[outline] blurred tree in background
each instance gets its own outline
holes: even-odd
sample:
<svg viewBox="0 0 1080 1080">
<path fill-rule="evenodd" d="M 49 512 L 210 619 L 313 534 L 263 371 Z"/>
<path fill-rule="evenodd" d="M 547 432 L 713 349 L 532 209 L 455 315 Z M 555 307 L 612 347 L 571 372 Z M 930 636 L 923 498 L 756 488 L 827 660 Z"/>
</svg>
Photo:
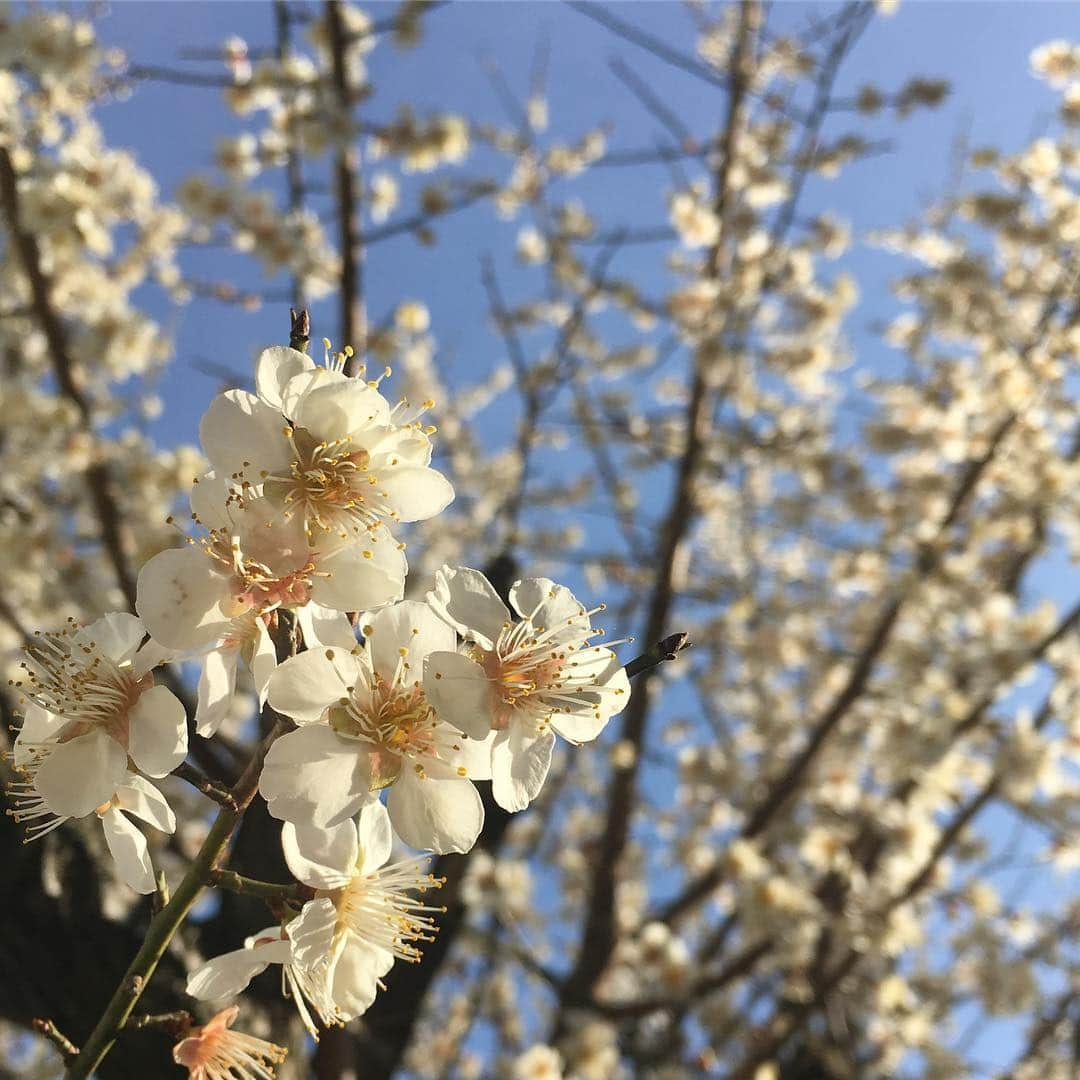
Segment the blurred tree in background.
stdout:
<svg viewBox="0 0 1080 1080">
<path fill-rule="evenodd" d="M 1033 72 L 1060 91 L 1060 114 L 1042 135 L 1011 153 L 959 144 L 954 165 L 926 164 L 945 189 L 920 218 L 868 238 L 897 259 L 885 361 L 861 359 L 850 334 L 859 283 L 838 266 L 852 238 L 843 207 L 807 197 L 813 183 L 888 152 L 897 122 L 946 100 L 946 83 L 915 73 L 904 85 L 840 91 L 843 65 L 885 5 L 696 4 L 661 37 L 636 25 L 634 5 L 571 4 L 610 34 L 614 70 L 643 121 L 615 139 L 582 99 L 577 117 L 548 117 L 546 42 L 524 75 L 490 64 L 494 119 L 384 106 L 369 53 L 435 45 L 457 5 L 266 3 L 259 47 L 236 38 L 157 68 L 110 48 L 107 25 L 70 6 L 7 5 L 0 15 L 0 546 L 0 649 L 13 679 L 30 632 L 133 607 L 140 565 L 182 539 L 168 515 L 187 516 L 186 489 L 205 465 L 197 447 L 159 444 L 157 416 L 185 406 L 154 391 L 173 357 L 175 320 L 212 325 L 258 310 L 259 346 L 289 341 L 288 307 L 311 308 L 313 333 L 393 371 L 386 393 L 435 402 L 437 463 L 458 492 L 448 512 L 409 531 L 410 594 L 421 599 L 444 562 L 483 568 L 502 591 L 519 576 L 546 574 L 609 606 L 603 620 L 627 661 L 664 642 L 601 740 L 571 755 L 561 746 L 541 797 L 515 817 L 491 801 L 476 848 L 436 860 L 446 910 L 420 964 L 397 966 L 367 1014 L 311 1046 L 272 973 L 256 979 L 246 997 L 247 1030 L 293 1048 L 279 1076 L 654 1080 L 997 1076 L 1065 1080 L 1080 1068 L 1077 750 L 1080 745 L 1078 451 L 1080 49 L 1055 41 L 1032 55 Z M 141 941 L 154 903 L 117 882 L 96 822 L 74 822 L 31 845 L 4 820 L 0 1002 L 4 1075 L 55 1076 L 58 1052 L 27 1033 L 45 1016 L 77 1046 L 86 1039 Z M 189 152 L 191 174 L 165 191 L 129 151 L 106 144 L 98 107 L 155 86 L 195 88 L 228 135 Z M 442 353 L 425 297 L 425 267 L 445 225 L 467 211 L 480 234 L 477 303 L 459 321 L 489 326 L 491 367 Z M 196 1007 L 184 993 L 185 974 L 272 920 L 260 900 L 215 890 L 173 941 L 141 1004 L 149 1013 Z M 212 741 L 191 736 L 189 771 L 232 783 L 261 733 L 250 692 Z M 164 783 L 183 825 L 150 841 L 155 863 L 175 882 L 202 841 L 213 804 L 177 777 Z M 288 881 L 275 823 L 257 797 L 238 831 L 229 865 L 252 878 Z M 98 1074 L 104 1080 L 172 1075 L 160 1031 L 125 1031 Z M 641 71 L 642 56 L 678 71 L 716 120 L 693 130 Z M 385 314 L 368 305 L 369 252 L 398 238 L 410 263 Z M 605 201 L 633 173 L 651 186 L 638 218 L 611 221 Z M 193 365 L 225 386 L 245 385 L 248 358 L 216 355 Z M 170 684 L 194 707 L 191 673 L 178 664 Z M 997 874 L 1020 867 L 1020 888 L 999 888 Z M 19 726 L 11 694 L 0 697 L 7 724 Z M 147 139 L 169 139 L 170 116 Z"/>
</svg>

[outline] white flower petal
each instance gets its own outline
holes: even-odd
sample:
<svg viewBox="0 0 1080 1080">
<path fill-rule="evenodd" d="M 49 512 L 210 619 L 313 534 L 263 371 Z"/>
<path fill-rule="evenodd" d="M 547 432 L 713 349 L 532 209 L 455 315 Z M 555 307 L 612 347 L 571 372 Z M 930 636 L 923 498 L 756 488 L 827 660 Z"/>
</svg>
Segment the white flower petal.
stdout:
<svg viewBox="0 0 1080 1080">
<path fill-rule="evenodd" d="M 629 701 L 631 688 L 622 663 L 610 649 L 595 648 L 581 652 L 578 657 L 579 671 L 595 669 L 598 686 L 604 688 L 603 692 L 598 691 L 577 695 L 583 706 L 580 711 L 554 713 L 549 719 L 550 725 L 555 732 L 572 743 L 580 744 L 592 741 L 604 730 L 611 716 L 621 711 Z M 589 704 L 595 704 L 597 709 L 590 708 Z"/>
<path fill-rule="evenodd" d="M 88 625 L 74 636 L 74 640 L 77 645 L 88 645 L 92 642 L 96 644 L 99 651 L 110 659 L 121 664 L 132 660 L 146 632 L 141 621 L 137 616 L 124 612 L 108 613 Z"/>
<path fill-rule="evenodd" d="M 260 707 L 266 703 L 269 691 L 269 682 L 278 666 L 276 647 L 262 618 L 256 620 L 256 637 L 250 663 L 252 678 Z"/>
<path fill-rule="evenodd" d="M 483 668 L 467 656 L 451 651 L 431 652 L 425 661 L 423 679 L 425 696 L 442 721 L 470 736 L 472 740 L 484 739 L 491 730 L 493 719 L 492 686 Z"/>
<path fill-rule="evenodd" d="M 412 682 L 422 679 L 425 659 L 430 652 L 455 649 L 456 641 L 453 629 L 440 620 L 427 604 L 416 601 L 403 601 L 378 611 L 372 618 L 368 642 L 374 670 L 388 681 L 393 678 L 399 662 L 403 660 L 409 665 L 408 677 L 403 681 Z M 403 657 L 401 649 L 407 650 Z"/>
<path fill-rule="evenodd" d="M 374 1000 L 380 979 L 387 974 L 393 965 L 393 955 L 388 951 L 365 942 L 350 940 L 340 954 L 334 966 L 332 989 L 333 999 L 343 1016 L 351 1019 L 363 1014 Z"/>
<path fill-rule="evenodd" d="M 379 437 L 365 445 L 372 457 L 371 468 L 378 469 L 386 465 L 408 464 L 418 466 L 429 466 L 432 456 L 432 444 L 428 436 L 414 426 L 401 428 L 392 426 L 386 428 L 380 433 L 376 433 Z"/>
<path fill-rule="evenodd" d="M 359 676 L 359 665 L 356 657 L 342 649 L 329 647 L 312 649 L 285 660 L 269 678 L 267 699 L 274 709 L 290 717 L 302 725 L 319 723 L 328 707 L 349 696 L 349 688 L 355 685 Z"/>
<path fill-rule="evenodd" d="M 470 568 L 444 566 L 435 574 L 435 588 L 425 596 L 433 610 L 462 636 L 474 640 L 484 649 L 492 649 L 504 625 L 511 621 L 510 613 L 484 575 Z"/>
<path fill-rule="evenodd" d="M 257 484 L 260 470 L 278 471 L 288 469 L 292 456 L 291 442 L 285 434 L 286 423 L 278 410 L 263 403 L 256 395 L 240 390 L 230 390 L 215 397 L 200 422 L 199 435 L 203 448 L 215 471 L 223 477 L 243 471 Z"/>
<path fill-rule="evenodd" d="M 410 769 L 405 769 L 389 790 L 388 809 L 394 830 L 405 843 L 415 848 L 443 854 L 453 852 L 465 853 L 472 848 L 483 825 L 484 813 L 480 795 L 468 779 L 421 779 Z"/>
<path fill-rule="evenodd" d="M 138 828 L 117 809 L 110 809 L 100 816 L 107 845 L 115 861 L 121 878 L 135 891 L 141 894 L 150 894 L 156 889 L 153 865 L 148 852 L 146 839 Z"/>
<path fill-rule="evenodd" d="M 153 638 L 148 638 L 135 654 L 131 666 L 131 673 L 134 678 L 138 679 L 160 665 L 171 662 L 175 657 L 175 650 L 168 649 Z"/>
<path fill-rule="evenodd" d="M 611 716 L 583 711 L 574 713 L 554 714 L 548 719 L 552 730 L 572 744 L 579 745 L 595 740 L 607 725 Z"/>
<path fill-rule="evenodd" d="M 330 576 L 315 578 L 311 590 L 311 598 L 321 605 L 336 611 L 357 611 L 380 607 L 398 600 L 403 596 L 407 562 L 403 551 L 386 530 L 379 530 L 374 534 L 367 534 L 359 542 L 346 544 L 319 560 L 319 569 Z"/>
<path fill-rule="evenodd" d="M 151 777 L 162 777 L 167 775 L 183 761 L 187 752 L 187 737 L 186 714 L 183 703 L 165 686 L 154 686 L 142 693 L 128 713 L 128 752 L 138 768 Z"/>
<path fill-rule="evenodd" d="M 351 434 L 385 426 L 389 419 L 389 407 L 385 398 L 363 380 L 351 378 L 309 388 L 299 400 L 295 418 L 297 426 L 307 430 L 318 439 L 330 441 L 345 438 Z"/>
<path fill-rule="evenodd" d="M 254 950 L 259 953 L 274 957 L 271 962 L 283 962 L 291 959 L 291 946 L 288 938 L 280 924 L 276 924 L 265 928 L 245 938 L 243 947 L 247 950 Z"/>
<path fill-rule="evenodd" d="M 453 501 L 455 493 L 451 484 L 442 474 L 431 468 L 408 465 L 400 465 L 377 472 L 378 479 L 377 488 L 387 499 L 396 512 L 399 520 L 405 522 L 428 520 L 442 511 Z"/>
<path fill-rule="evenodd" d="M 38 705 L 31 703 L 26 706 L 22 725 L 14 742 L 14 765 L 21 766 L 34 759 L 36 754 L 33 748 L 34 744 L 53 741 L 59 736 L 68 723 L 64 718 L 59 717 Z"/>
<path fill-rule="evenodd" d="M 501 732 L 489 731 L 483 739 L 462 737 L 459 743 L 460 749 L 449 757 L 455 767 L 465 767 L 467 777 L 471 780 L 488 780 L 492 778 L 492 751 L 495 739 Z"/>
<path fill-rule="evenodd" d="M 58 745 L 42 763 L 35 776 L 35 788 L 49 809 L 59 816 L 83 817 L 111 799 L 127 775 L 127 754 L 122 746 L 103 731 L 93 731 Z"/>
<path fill-rule="evenodd" d="M 251 947 L 232 951 L 212 958 L 188 976 L 186 990 L 189 995 L 199 1000 L 214 1001 L 235 996 L 248 986 L 251 979 L 262 972 L 270 963 L 288 963 L 291 957 L 292 945 L 286 938 Z"/>
<path fill-rule="evenodd" d="M 355 631 L 347 616 L 342 612 L 329 609 L 313 602 L 309 603 L 296 610 L 296 615 L 304 634 L 304 639 L 308 649 L 314 649 L 317 645 L 334 646 L 350 650 L 356 646 L 357 642 Z"/>
<path fill-rule="evenodd" d="M 282 828 L 282 846 L 286 862 L 293 876 L 315 889 L 337 889 L 348 883 L 356 866 L 359 852 L 356 827 L 350 819 L 331 827 L 320 827 L 309 824 L 298 825 L 287 821 Z"/>
<path fill-rule="evenodd" d="M 180 651 L 196 650 L 211 644 L 221 638 L 229 628 L 230 618 L 223 610 L 222 604 L 229 601 L 229 579 L 211 570 L 211 564 L 202 551 L 193 546 L 162 551 L 151 558 L 140 571 L 137 587 L 137 609 L 152 637 L 166 647 Z"/>
<path fill-rule="evenodd" d="M 282 736 L 272 745 L 264 764 L 259 787 L 271 814 L 279 820 L 323 826 L 336 824 L 353 816 L 370 794 L 370 764 L 367 748 L 357 740 L 340 737 L 326 725 L 312 724 Z"/>
<path fill-rule="evenodd" d="M 216 732 L 227 715 L 234 694 L 239 650 L 235 648 L 219 648 L 209 652 L 204 658 L 198 684 L 198 696 L 195 720 L 197 733 L 204 737 L 210 737 Z"/>
<path fill-rule="evenodd" d="M 356 829 L 358 848 L 358 858 L 354 860 L 355 871 L 360 874 L 372 873 L 386 863 L 390 856 L 393 844 L 393 835 L 389 815 L 384 805 L 376 798 L 372 798 L 361 809 L 356 821 Z"/>
<path fill-rule="evenodd" d="M 493 782 L 492 793 L 499 806 L 511 813 L 524 810 L 540 791 L 549 771 L 555 739 L 550 731 L 536 736 L 528 734 L 514 725 L 510 730 L 499 733 L 494 742 L 491 761 Z"/>
<path fill-rule="evenodd" d="M 328 958 L 333 948 L 338 919 L 336 907 L 330 898 L 322 897 L 305 903 L 300 915 L 287 925 L 286 931 L 293 944 L 293 957 L 296 963 L 303 968 L 312 969 Z"/>
<path fill-rule="evenodd" d="M 287 380 L 281 395 L 282 399 L 281 410 L 285 417 L 295 421 L 299 411 L 301 401 L 307 392 L 317 387 L 332 385 L 352 380 L 340 372 L 333 371 L 321 365 L 318 365 L 309 370 L 303 371 Z"/>
<path fill-rule="evenodd" d="M 200 524 L 207 529 L 230 529 L 232 524 L 231 510 L 234 506 L 230 499 L 230 488 L 224 477 L 213 470 L 209 470 L 195 479 L 189 493 L 189 503 L 192 513 Z"/>
<path fill-rule="evenodd" d="M 255 384 L 258 395 L 264 403 L 280 411 L 282 406 L 283 391 L 290 380 L 297 375 L 315 368 L 315 363 L 311 357 L 292 348 L 276 346 L 264 349 L 256 360 L 255 371 Z"/>
<path fill-rule="evenodd" d="M 523 619 L 534 615 L 534 625 L 550 630 L 572 618 L 576 620 L 578 625 L 583 625 L 579 617 L 583 615 L 585 610 L 569 589 L 546 578 L 528 578 L 516 582 L 510 590 L 509 597 L 512 606 Z"/>
<path fill-rule="evenodd" d="M 132 814 L 160 831 L 172 834 L 175 830 L 176 822 L 174 814 L 163 794 L 146 779 L 134 773 L 129 773 L 125 782 L 116 788 L 115 803 L 122 809 Z"/>
</svg>

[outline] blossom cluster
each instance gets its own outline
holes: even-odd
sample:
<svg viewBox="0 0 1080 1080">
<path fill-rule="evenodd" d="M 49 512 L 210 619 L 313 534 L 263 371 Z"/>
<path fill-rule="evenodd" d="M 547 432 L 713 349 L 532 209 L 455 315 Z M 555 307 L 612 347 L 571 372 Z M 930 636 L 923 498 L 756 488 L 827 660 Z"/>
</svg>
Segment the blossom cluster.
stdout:
<svg viewBox="0 0 1080 1080">
<path fill-rule="evenodd" d="M 216 396 L 199 424 L 202 447 L 211 467 L 191 487 L 190 504 L 197 535 L 148 559 L 137 579 L 137 616 L 120 613 L 33 639 L 18 684 L 25 716 L 15 744 L 14 814 L 38 837 L 68 819 L 97 814 L 123 879 L 141 893 L 155 890 L 155 875 L 144 835 L 126 815 L 171 832 L 176 818 L 151 779 L 164 778 L 184 761 L 188 747 L 187 717 L 162 665 L 174 660 L 196 661 L 201 668 L 194 724 L 199 736 L 213 737 L 231 708 L 239 671 L 247 669 L 261 702 L 292 723 L 266 753 L 258 789 L 282 827 L 283 855 L 310 898 L 236 951 L 213 959 L 192 974 L 187 989 L 199 999 L 232 997 L 269 964 L 282 964 L 285 982 L 309 1031 L 363 1014 L 395 959 L 415 962 L 436 928 L 437 911 L 422 896 L 442 883 L 424 869 L 425 856 L 390 862 L 395 836 L 414 849 L 440 854 L 470 851 L 483 827 L 484 811 L 474 780 L 491 780 L 494 800 L 508 812 L 523 810 L 538 795 L 548 773 L 557 734 L 575 745 L 592 741 L 627 700 L 628 679 L 612 648 L 597 644 L 591 616 L 568 589 L 542 577 L 517 581 L 504 602 L 482 572 L 444 565 L 422 600 L 404 599 L 408 564 L 397 531 L 402 524 L 434 518 L 454 499 L 453 486 L 431 463 L 433 429 L 404 398 L 392 407 L 375 380 L 345 375 L 351 352 L 331 354 L 328 341 L 323 365 L 292 348 L 266 348 L 255 363 L 255 392 L 231 390 Z"/>
</svg>

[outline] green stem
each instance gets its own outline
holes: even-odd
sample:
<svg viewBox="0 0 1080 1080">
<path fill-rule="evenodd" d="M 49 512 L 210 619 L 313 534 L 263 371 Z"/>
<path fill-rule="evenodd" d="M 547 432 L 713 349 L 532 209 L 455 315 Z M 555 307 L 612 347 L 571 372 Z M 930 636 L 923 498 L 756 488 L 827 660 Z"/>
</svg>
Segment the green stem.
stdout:
<svg viewBox="0 0 1080 1080">
<path fill-rule="evenodd" d="M 301 903 L 311 898 L 312 890 L 306 886 L 293 883 L 285 884 L 266 882 L 246 877 L 228 869 L 218 869 L 211 872 L 211 884 L 235 893 L 271 901 L 291 901 Z"/>
<path fill-rule="evenodd" d="M 204 888 L 211 883 L 218 864 L 224 857 L 228 843 L 255 794 L 263 761 L 272 742 L 291 725 L 279 717 L 273 728 L 260 745 L 231 793 L 236 808 L 224 807 L 220 810 L 201 849 L 168 903 L 151 921 L 142 945 L 132 961 L 101 1018 L 78 1056 L 69 1066 L 64 1080 L 86 1080 L 106 1056 L 127 1021 L 174 935 L 185 919 Z"/>
</svg>

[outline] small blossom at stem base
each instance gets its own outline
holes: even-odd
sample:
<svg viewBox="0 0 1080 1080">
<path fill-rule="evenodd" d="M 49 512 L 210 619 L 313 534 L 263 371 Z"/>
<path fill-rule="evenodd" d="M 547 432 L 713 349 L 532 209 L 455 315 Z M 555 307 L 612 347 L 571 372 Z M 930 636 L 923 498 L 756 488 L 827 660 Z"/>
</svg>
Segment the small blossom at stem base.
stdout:
<svg viewBox="0 0 1080 1080">
<path fill-rule="evenodd" d="M 445 881 L 421 870 L 423 859 L 413 859 L 385 866 L 393 845 L 390 820 L 384 805 L 372 798 L 363 808 L 356 822 L 348 821 L 330 830 L 285 824 L 282 837 L 286 860 L 295 875 L 316 889 L 316 896 L 285 929 L 293 945 L 294 968 L 315 977 L 326 986 L 340 1016 L 346 1020 L 366 1012 L 395 959 L 416 964 L 422 958 L 419 943 L 432 941 L 437 928 L 434 916 L 446 909 L 426 904 L 422 897 L 428 890 L 440 888 Z"/>
<path fill-rule="evenodd" d="M 273 1066 L 284 1061 L 287 1049 L 252 1036 L 229 1030 L 239 1011 L 238 1006 L 231 1006 L 215 1015 L 206 1025 L 193 1029 L 188 1036 L 177 1043 L 173 1050 L 173 1060 L 188 1069 L 189 1080 L 266 1080 L 275 1076 Z"/>
</svg>

